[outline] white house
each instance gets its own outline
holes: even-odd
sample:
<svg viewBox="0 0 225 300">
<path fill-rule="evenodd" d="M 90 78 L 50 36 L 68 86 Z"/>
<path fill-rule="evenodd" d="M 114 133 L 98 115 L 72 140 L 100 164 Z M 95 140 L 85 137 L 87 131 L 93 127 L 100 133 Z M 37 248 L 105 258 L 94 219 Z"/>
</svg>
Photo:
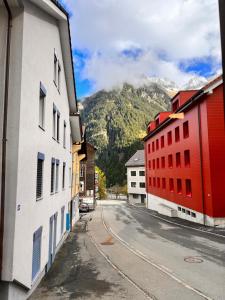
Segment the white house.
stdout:
<svg viewBox="0 0 225 300">
<path fill-rule="evenodd" d="M 144 150 L 138 150 L 127 162 L 125 165 L 127 168 L 127 178 L 128 200 L 131 205 L 132 204 L 140 203 L 144 204 L 146 203 L 146 199 L 145 178 L 145 165 L 144 154 Z"/>
<path fill-rule="evenodd" d="M 72 170 L 71 147 L 72 142 L 81 142 L 80 117 L 77 111 L 76 95 L 74 78 L 68 15 L 56 0 L 0 0 L 0 117 L 0 138 L 1 142 L 0 161 L 1 178 L 0 209 L 0 273 L 1 277 L 0 288 L 0 299 L 26 299 L 53 262 L 56 253 L 66 236 L 66 229 L 69 229 L 71 210 L 71 174 Z"/>
</svg>

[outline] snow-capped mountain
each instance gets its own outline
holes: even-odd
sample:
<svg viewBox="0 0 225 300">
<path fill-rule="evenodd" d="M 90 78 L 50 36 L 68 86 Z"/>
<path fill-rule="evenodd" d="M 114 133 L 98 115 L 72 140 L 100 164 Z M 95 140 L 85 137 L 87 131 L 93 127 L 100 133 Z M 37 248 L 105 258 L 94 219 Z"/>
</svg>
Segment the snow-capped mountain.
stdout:
<svg viewBox="0 0 225 300">
<path fill-rule="evenodd" d="M 206 78 L 202 77 L 194 77 L 190 79 L 182 88 L 182 89 L 187 90 L 195 89 L 199 89 L 206 85 L 208 82 L 208 80 Z"/>
</svg>

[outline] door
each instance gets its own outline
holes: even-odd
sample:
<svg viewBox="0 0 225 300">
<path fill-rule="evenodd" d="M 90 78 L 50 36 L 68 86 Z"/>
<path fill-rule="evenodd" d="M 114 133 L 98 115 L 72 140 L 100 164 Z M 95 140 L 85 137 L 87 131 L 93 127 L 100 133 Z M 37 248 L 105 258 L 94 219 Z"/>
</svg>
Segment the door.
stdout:
<svg viewBox="0 0 225 300">
<path fill-rule="evenodd" d="M 54 226 L 53 227 L 53 260 L 54 260 L 56 252 L 56 248 L 57 232 L 57 217 L 58 213 L 57 212 L 54 216 L 53 221 Z"/>
<path fill-rule="evenodd" d="M 53 215 L 50 219 L 49 224 L 49 247 L 48 258 L 47 271 L 49 270 L 52 264 L 53 258 L 52 253 L 53 255 L 53 220 L 54 216 Z"/>
<path fill-rule="evenodd" d="M 144 204 L 145 202 L 145 200 L 146 196 L 142 194 L 141 195 L 141 203 Z"/>
</svg>

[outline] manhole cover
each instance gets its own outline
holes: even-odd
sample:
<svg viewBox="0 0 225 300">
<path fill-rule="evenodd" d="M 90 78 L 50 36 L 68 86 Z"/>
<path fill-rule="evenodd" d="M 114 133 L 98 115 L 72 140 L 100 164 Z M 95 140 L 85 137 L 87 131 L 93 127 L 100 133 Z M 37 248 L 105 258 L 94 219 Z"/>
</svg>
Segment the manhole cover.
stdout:
<svg viewBox="0 0 225 300">
<path fill-rule="evenodd" d="M 204 260 L 200 257 L 188 256 L 190 257 L 185 257 L 184 260 L 185 262 L 192 263 L 202 263 L 203 261 Z"/>
</svg>

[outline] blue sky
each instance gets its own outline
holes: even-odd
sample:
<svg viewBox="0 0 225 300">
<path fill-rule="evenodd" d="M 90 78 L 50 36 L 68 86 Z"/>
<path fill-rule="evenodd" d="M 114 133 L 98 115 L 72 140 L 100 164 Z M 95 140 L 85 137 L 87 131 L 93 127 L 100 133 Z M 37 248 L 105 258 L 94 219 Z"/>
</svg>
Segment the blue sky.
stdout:
<svg viewBox="0 0 225 300">
<path fill-rule="evenodd" d="M 154 76 L 171 80 L 181 87 L 187 83 L 193 76 L 210 78 L 221 72 L 221 58 L 219 28 L 218 0 L 156 0 L 68 0 L 60 1 L 70 13 L 70 18 L 77 93 L 79 99 L 102 89 L 110 89 L 126 82 L 137 85 L 141 85 L 144 78 Z"/>
</svg>

